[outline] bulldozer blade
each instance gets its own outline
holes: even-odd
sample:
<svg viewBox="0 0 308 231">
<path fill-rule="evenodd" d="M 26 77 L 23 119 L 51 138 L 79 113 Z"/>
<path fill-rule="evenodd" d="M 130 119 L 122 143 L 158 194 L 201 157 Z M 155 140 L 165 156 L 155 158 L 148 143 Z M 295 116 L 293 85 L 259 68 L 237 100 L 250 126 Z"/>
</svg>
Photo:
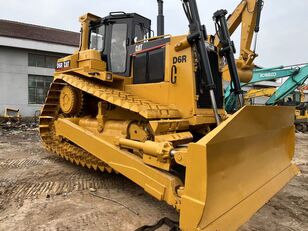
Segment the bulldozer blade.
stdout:
<svg viewBox="0 0 308 231">
<path fill-rule="evenodd" d="M 299 172 L 298 168 L 291 163 L 294 152 L 295 143 L 294 116 L 294 108 L 290 107 L 266 106 L 245 106 L 197 142 L 189 144 L 186 161 L 186 168 L 185 187 L 182 194 L 180 218 L 180 227 L 184 230 L 235 230 L 243 224 L 290 180 Z"/>
</svg>

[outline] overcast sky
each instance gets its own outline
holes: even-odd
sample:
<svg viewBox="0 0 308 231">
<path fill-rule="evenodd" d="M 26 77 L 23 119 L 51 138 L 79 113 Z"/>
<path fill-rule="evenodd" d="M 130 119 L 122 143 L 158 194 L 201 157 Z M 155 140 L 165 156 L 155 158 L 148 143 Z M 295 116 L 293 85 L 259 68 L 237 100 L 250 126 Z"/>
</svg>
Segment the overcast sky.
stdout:
<svg viewBox="0 0 308 231">
<path fill-rule="evenodd" d="M 281 65 L 285 65 L 308 62 L 308 0 L 264 0 L 265 2 L 261 20 L 261 28 L 259 33 L 257 53 L 260 55 L 255 61 L 256 64 L 266 67 Z M 78 17 L 86 12 L 90 12 L 100 16 L 105 16 L 111 11 L 115 11 L 136 12 L 152 20 L 152 28 L 156 28 L 156 23 L 157 5 L 156 0 L 59 0 L 28 0 L 24 1 L 18 0 L 0 0 L 1 5 L 0 10 L 0 18 L 10 20 L 18 21 L 40 25 L 74 31 L 79 31 L 80 26 L 78 21 Z M 180 0 L 164 0 L 165 28 L 165 33 L 169 33 L 174 35 L 187 33 L 188 29 L 187 25 L 187 21 L 182 9 Z M 214 34 L 214 28 L 212 18 L 213 13 L 217 10 L 222 8 L 227 9 L 230 14 L 235 8 L 239 4 L 240 0 L 197 0 L 200 14 L 201 20 L 206 26 L 209 33 Z M 239 42 L 239 33 L 236 33 L 232 38 L 237 45 Z"/>
</svg>

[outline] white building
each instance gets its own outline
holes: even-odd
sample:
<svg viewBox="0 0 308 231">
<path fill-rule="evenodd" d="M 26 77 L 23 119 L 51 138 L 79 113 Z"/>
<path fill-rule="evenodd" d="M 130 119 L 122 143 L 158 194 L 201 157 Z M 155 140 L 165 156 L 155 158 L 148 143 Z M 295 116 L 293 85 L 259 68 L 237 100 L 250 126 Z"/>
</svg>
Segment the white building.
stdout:
<svg viewBox="0 0 308 231">
<path fill-rule="evenodd" d="M 40 110 L 48 89 L 53 77 L 54 69 L 56 65 L 56 60 L 61 57 L 71 54 L 77 49 L 79 44 L 79 33 L 72 32 L 34 25 L 4 20 L 0 20 L 0 110 L 0 116 L 4 114 L 5 108 L 19 109 L 22 117 L 30 116 L 34 116 L 35 112 Z"/>
</svg>

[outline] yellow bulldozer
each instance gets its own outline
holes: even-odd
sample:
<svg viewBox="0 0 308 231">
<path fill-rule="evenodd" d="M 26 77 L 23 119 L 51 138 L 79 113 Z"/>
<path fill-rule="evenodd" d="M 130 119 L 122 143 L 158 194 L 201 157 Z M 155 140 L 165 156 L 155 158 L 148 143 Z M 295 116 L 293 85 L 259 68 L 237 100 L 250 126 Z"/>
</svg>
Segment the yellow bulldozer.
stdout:
<svg viewBox="0 0 308 231">
<path fill-rule="evenodd" d="M 151 33 L 151 20 L 135 13 L 113 12 L 102 18 L 89 13 L 81 17 L 81 40 L 79 50 L 73 54 L 58 60 L 56 72 L 41 113 L 39 126 L 41 139 L 46 148 L 73 163 L 97 170 L 122 174 L 139 185 L 148 193 L 157 199 L 162 200 L 175 208 L 179 214 L 179 229 L 186 231 L 199 230 L 235 230 L 244 223 L 291 179 L 297 174 L 298 168 L 290 162 L 294 154 L 295 138 L 293 121 L 294 119 L 293 108 L 274 106 L 244 106 L 231 116 L 224 111 L 223 97 L 222 74 L 219 69 L 219 59 L 227 59 L 231 78 L 240 102 L 242 97 L 232 49 L 232 44 L 226 25 L 225 10 L 220 10 L 213 14 L 224 45 L 218 48 L 207 40 L 206 28 L 200 21 L 196 0 L 183 0 L 182 4 L 189 23 L 189 34 L 176 36 L 164 34 L 162 7 L 162 1 L 158 1 L 159 8 L 158 23 L 158 36 L 153 37 Z"/>
</svg>

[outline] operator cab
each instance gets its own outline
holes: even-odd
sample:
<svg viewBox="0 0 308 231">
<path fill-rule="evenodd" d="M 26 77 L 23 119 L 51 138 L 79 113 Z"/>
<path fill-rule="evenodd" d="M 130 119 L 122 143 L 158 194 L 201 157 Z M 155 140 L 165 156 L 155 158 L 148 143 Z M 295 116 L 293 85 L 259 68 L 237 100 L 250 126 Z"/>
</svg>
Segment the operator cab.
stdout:
<svg viewBox="0 0 308 231">
<path fill-rule="evenodd" d="M 135 13 L 115 12 L 111 12 L 108 16 L 90 24 L 90 31 L 89 48 L 100 51 L 102 56 L 102 60 L 106 62 L 108 71 L 124 76 L 130 76 L 131 56 L 128 55 L 128 47 L 136 43 L 137 41 L 150 38 L 151 30 L 151 20 L 148 19 L 140 15 Z"/>
</svg>

